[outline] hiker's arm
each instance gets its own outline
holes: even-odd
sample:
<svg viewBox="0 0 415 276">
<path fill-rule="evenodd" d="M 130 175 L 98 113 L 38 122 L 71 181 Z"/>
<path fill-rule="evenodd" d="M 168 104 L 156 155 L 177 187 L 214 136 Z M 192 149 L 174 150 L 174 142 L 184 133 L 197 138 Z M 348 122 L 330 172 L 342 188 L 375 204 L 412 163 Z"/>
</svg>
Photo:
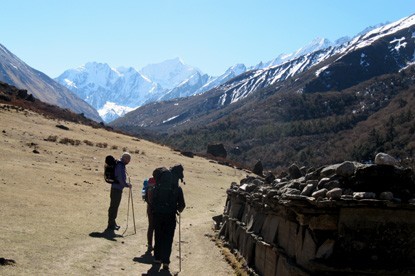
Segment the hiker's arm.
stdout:
<svg viewBox="0 0 415 276">
<path fill-rule="evenodd" d="M 178 190 L 178 203 L 177 208 L 178 212 L 180 212 L 181 213 L 184 209 L 186 205 L 185 206 L 185 201 L 183 191 L 181 187 L 179 187 Z"/>
<path fill-rule="evenodd" d="M 126 177 L 125 166 L 119 165 L 117 165 L 115 169 L 115 177 L 117 181 L 117 183 L 121 185 L 126 187 L 130 187 L 130 186 L 126 181 Z"/>
</svg>

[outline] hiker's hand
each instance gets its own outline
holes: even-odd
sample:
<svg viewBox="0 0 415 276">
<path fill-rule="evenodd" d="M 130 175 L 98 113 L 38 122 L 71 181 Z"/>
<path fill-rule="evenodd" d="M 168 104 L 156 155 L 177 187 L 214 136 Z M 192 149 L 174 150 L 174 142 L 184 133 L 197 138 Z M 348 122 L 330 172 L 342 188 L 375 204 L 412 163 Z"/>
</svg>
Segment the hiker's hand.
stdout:
<svg viewBox="0 0 415 276">
<path fill-rule="evenodd" d="M 127 183 L 127 186 L 130 188 L 132 188 L 132 184 L 131 183 Z"/>
</svg>

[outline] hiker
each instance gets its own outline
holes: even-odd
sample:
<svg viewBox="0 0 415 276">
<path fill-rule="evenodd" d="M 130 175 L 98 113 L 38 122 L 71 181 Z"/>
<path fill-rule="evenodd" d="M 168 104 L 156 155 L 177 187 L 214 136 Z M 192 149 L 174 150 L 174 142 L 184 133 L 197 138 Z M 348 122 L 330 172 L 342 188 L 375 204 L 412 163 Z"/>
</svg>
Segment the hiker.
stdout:
<svg viewBox="0 0 415 276">
<path fill-rule="evenodd" d="M 127 183 L 127 179 L 126 166 L 131 161 L 131 156 L 128 152 L 124 152 L 121 157 L 119 161 L 116 163 L 114 176 L 115 178 L 115 182 L 111 184 L 110 199 L 110 206 L 108 210 L 108 223 L 107 230 L 110 231 L 119 230 L 120 226 L 116 225 L 116 219 L 120 202 L 121 202 L 122 192 L 125 187 L 129 187 L 131 189 L 132 185 L 129 183 Z"/>
<path fill-rule="evenodd" d="M 152 198 L 153 190 L 155 187 L 156 181 L 155 183 L 155 178 L 151 177 L 150 178 L 145 180 L 143 184 L 143 198 L 147 203 L 147 215 L 148 219 L 147 240 L 147 252 L 151 252 L 154 248 L 153 247 L 154 223 L 153 222 L 153 214 L 151 204 L 152 206 Z"/>
<path fill-rule="evenodd" d="M 176 226 L 176 215 L 182 212 L 185 207 L 185 202 L 182 188 L 179 185 L 178 180 L 181 179 L 183 183 L 183 169 L 182 165 L 177 165 L 169 170 L 165 168 L 159 168 L 154 171 L 153 175 L 156 181 L 156 185 L 153 191 L 153 201 L 152 206 L 155 235 L 154 258 L 154 262 L 158 264 L 162 264 L 162 268 L 168 270 L 170 262 L 170 257 L 172 249 L 172 245 Z"/>
</svg>

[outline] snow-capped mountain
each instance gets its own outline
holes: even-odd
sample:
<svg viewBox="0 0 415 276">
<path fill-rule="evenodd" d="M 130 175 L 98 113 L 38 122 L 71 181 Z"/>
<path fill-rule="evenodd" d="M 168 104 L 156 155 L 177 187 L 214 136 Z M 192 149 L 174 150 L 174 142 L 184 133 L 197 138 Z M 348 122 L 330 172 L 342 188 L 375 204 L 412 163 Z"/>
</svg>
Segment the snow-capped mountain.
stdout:
<svg viewBox="0 0 415 276">
<path fill-rule="evenodd" d="M 361 67 L 356 72 L 350 71 L 346 74 L 352 74 L 358 78 L 354 81 L 361 81 L 377 74 L 392 72 L 405 65 L 409 59 L 413 58 L 413 50 L 411 58 L 411 48 L 414 41 L 412 36 L 411 47 L 404 35 L 409 36 L 408 32 L 394 38 L 393 33 L 399 34 L 400 30 L 405 30 L 411 27 L 415 24 L 415 15 L 390 24 L 385 25 L 381 24 L 379 28 L 368 28 L 369 32 L 362 33 L 352 39 L 343 38 L 337 41 L 333 44 L 326 40 L 317 40 L 309 45 L 297 51 L 292 55 L 296 57 L 291 59 L 278 65 L 266 67 L 261 70 L 247 72 L 243 77 L 240 77 L 235 81 L 227 83 L 217 88 L 224 92 L 219 101 L 221 105 L 232 103 L 246 97 L 253 92 L 257 90 L 283 81 L 294 76 L 307 71 L 311 68 L 328 60 L 332 57 L 339 55 L 335 63 L 332 63 L 331 68 L 325 67 L 318 71 L 325 83 L 325 89 L 341 88 L 340 84 L 334 83 L 328 84 L 333 81 L 336 68 L 343 68 L 346 66 L 354 67 L 355 63 L 350 61 L 346 62 L 342 60 L 343 57 L 360 48 L 369 46 L 376 41 L 380 41 L 384 37 L 391 36 L 386 44 L 386 48 L 380 51 L 387 51 L 391 54 L 385 56 L 381 63 L 375 62 L 377 59 L 374 53 L 372 58 L 368 53 L 370 48 L 365 52 L 360 53 L 358 65 L 364 65 L 364 69 L 360 71 Z M 408 43 L 406 54 L 395 52 L 405 49 Z M 345 82 L 341 82 L 341 85 L 350 85 L 350 83 Z M 338 74 L 344 74 L 345 70 L 341 70 Z M 307 88 L 313 87 L 313 81 Z"/>
<path fill-rule="evenodd" d="M 188 79 L 198 72 L 202 74 L 199 70 L 191 66 L 187 65 L 179 58 L 174 58 L 176 59 L 167 60 L 160 63 L 147 65 L 140 70 L 141 74 L 166 89 L 172 89 L 180 85 L 183 81 Z"/>
<path fill-rule="evenodd" d="M 211 77 L 206 74 L 202 75 L 201 73 L 197 72 L 188 79 L 184 81 L 176 87 L 169 91 L 163 96 L 159 99 L 160 101 L 178 98 L 182 98 L 203 93 L 218 86 L 243 73 L 246 71 L 246 66 L 243 64 L 237 64 L 227 69 L 224 74 L 217 77 Z"/>
<path fill-rule="evenodd" d="M 225 73 L 218 77 L 211 78 L 210 80 L 195 92 L 194 94 L 199 94 L 205 92 L 218 86 L 238 76 L 243 73 L 247 70 L 246 66 L 243 64 L 237 64 L 225 70 Z"/>
<path fill-rule="evenodd" d="M 119 109 L 130 110 L 137 107 L 150 100 L 158 98 L 164 90 L 162 87 L 143 76 L 133 68 L 125 68 L 121 67 L 116 69 L 102 63 L 91 62 L 74 69 L 70 69 L 66 71 L 54 80 L 64 85 L 98 110 L 103 118 L 107 122 L 117 114 L 123 114 Z M 115 103 L 118 107 L 116 113 L 113 108 L 104 108 L 108 102 Z M 111 114 L 108 116 L 103 112 L 111 110 Z"/>
<path fill-rule="evenodd" d="M 323 38 L 317 38 L 312 41 L 308 44 L 292 53 L 286 54 L 281 54 L 276 58 L 264 63 L 262 62 L 249 69 L 264 69 L 270 67 L 276 66 L 297 58 L 308 54 L 314 52 L 338 45 L 346 43 L 351 38 L 345 37 L 339 40 L 334 43 L 327 39 Z"/>
<path fill-rule="evenodd" d="M 197 72 L 191 76 L 187 79 L 158 99 L 160 101 L 168 100 L 172 99 L 185 97 L 193 95 L 201 87 L 206 84 L 210 77 L 206 74 L 202 74 L 199 72 Z"/>
<path fill-rule="evenodd" d="M 186 125 L 198 125 L 202 126 L 212 122 L 213 114 L 216 111 L 218 118 L 223 118 L 224 114 L 219 111 L 240 101 L 251 95 L 257 95 L 260 90 L 262 94 L 257 97 L 266 97 L 280 90 L 280 87 L 297 87 L 295 92 L 302 93 L 323 92 L 331 90 L 340 91 L 379 75 L 397 72 L 415 61 L 415 15 L 371 30 L 352 39 L 342 39 L 343 44 L 326 47 L 331 44 L 324 41 L 313 51 L 296 51 L 306 53 L 277 65 L 257 70 L 250 70 L 203 94 L 171 102 L 140 107 L 114 122 L 115 126 L 132 124 L 147 128 L 163 131 L 173 130 L 172 126 L 179 126 L 184 129 Z M 157 109 L 157 114 L 151 111 Z M 175 120 L 167 120 L 172 117 Z"/>
<path fill-rule="evenodd" d="M 135 109 L 133 108 L 117 105 L 116 103 L 112 102 L 106 102 L 104 106 L 98 110 L 99 115 L 107 121 L 112 121 L 118 118 L 123 116 L 127 113 Z"/>
<path fill-rule="evenodd" d="M 176 95 L 180 97 L 188 96 L 193 94 L 192 86 L 196 90 L 203 86 L 209 78 L 207 75 L 202 76 L 200 71 L 188 65 L 186 65 L 178 58 L 156 64 L 148 65 L 139 72 L 132 67 L 126 68 L 122 67 L 116 68 L 111 68 L 108 64 L 91 62 L 77 68 L 67 70 L 54 80 L 68 88 L 91 105 L 98 110 L 105 122 L 109 122 L 131 110 L 147 103 L 162 99 L 160 98 L 168 99 Z M 182 88 L 187 91 L 179 92 Z M 199 76 L 201 80 L 195 80 Z"/>
</svg>

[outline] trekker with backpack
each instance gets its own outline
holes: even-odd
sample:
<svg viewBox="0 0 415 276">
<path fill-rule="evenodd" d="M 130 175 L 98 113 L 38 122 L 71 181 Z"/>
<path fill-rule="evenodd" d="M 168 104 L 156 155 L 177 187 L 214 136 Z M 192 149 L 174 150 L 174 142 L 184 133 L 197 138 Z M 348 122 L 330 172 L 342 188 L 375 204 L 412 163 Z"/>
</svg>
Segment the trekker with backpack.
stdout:
<svg viewBox="0 0 415 276">
<path fill-rule="evenodd" d="M 147 252 L 151 252 L 154 248 L 153 247 L 153 242 L 154 228 L 152 206 L 153 191 L 155 187 L 156 183 L 155 179 L 153 177 L 149 177 L 151 178 L 145 180 L 143 184 L 142 194 L 143 196 L 143 200 L 147 202 L 147 215 L 148 219 L 147 240 Z"/>
<path fill-rule="evenodd" d="M 122 192 L 125 187 L 132 188 L 132 185 L 129 183 L 127 183 L 127 179 L 126 166 L 131 162 L 131 156 L 128 152 L 124 152 L 121 157 L 120 160 L 116 161 L 114 171 L 114 177 L 113 181 L 111 185 L 110 198 L 110 206 L 108 210 L 108 225 L 106 230 L 109 231 L 119 230 L 120 226 L 116 225 L 116 220 L 119 206 L 121 201 L 122 196 Z"/>
<path fill-rule="evenodd" d="M 185 207 L 185 202 L 182 188 L 179 185 L 178 180 L 181 179 L 183 183 L 183 169 L 182 165 L 176 165 L 170 169 L 164 168 L 157 168 L 153 173 L 156 183 L 156 185 L 153 191 L 152 202 L 152 206 L 155 234 L 154 261 L 159 264 L 163 263 L 163 269 L 169 269 L 171 251 L 176 225 L 176 214 L 182 212 Z"/>
</svg>

